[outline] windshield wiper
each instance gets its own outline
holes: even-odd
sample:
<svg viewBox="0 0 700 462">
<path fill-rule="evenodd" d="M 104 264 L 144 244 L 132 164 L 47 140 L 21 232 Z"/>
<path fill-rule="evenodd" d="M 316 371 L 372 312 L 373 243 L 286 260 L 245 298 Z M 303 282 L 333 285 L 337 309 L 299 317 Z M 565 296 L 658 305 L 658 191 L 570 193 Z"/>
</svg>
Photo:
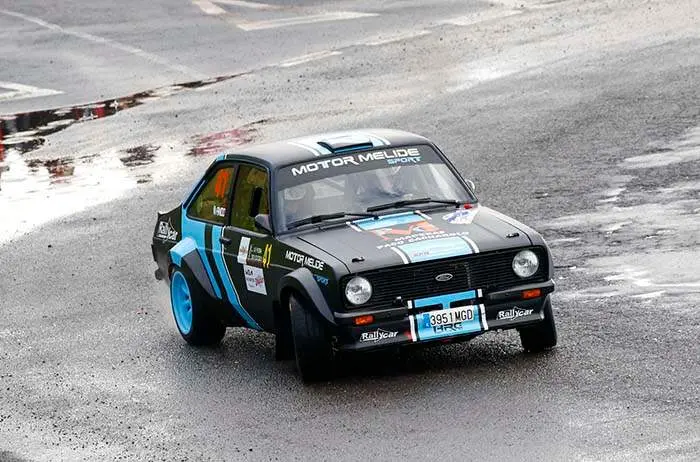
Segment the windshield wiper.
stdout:
<svg viewBox="0 0 700 462">
<path fill-rule="evenodd" d="M 342 218 L 347 216 L 362 217 L 367 217 L 378 218 L 377 214 L 368 212 L 369 213 L 361 212 L 341 212 L 326 214 L 320 214 L 297 220 L 287 224 L 287 229 L 291 229 L 307 224 L 318 223 L 327 220 Z"/>
<path fill-rule="evenodd" d="M 411 205 L 415 205 L 427 203 L 435 203 L 451 205 L 458 206 L 464 202 L 456 200 L 438 199 L 433 199 L 429 197 L 423 197 L 425 198 L 420 198 L 405 200 L 401 200 L 379 205 L 366 208 L 367 212 L 374 212 L 387 209 L 394 208 L 399 208 Z"/>
</svg>

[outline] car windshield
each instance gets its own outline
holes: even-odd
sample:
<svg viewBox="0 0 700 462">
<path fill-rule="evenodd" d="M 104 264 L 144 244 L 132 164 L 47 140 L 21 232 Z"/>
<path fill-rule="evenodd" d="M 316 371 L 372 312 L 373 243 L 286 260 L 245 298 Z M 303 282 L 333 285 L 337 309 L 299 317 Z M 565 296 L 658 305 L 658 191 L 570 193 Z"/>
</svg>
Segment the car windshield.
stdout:
<svg viewBox="0 0 700 462">
<path fill-rule="evenodd" d="M 425 199 L 441 201 L 471 202 L 475 200 L 457 177 L 429 145 L 415 146 L 337 155 L 281 168 L 277 176 L 277 222 L 281 232 L 290 229 L 289 224 L 315 216 L 342 213 L 362 213 L 374 207 L 383 209 L 381 213 L 392 213 L 393 209 L 405 207 L 401 204 L 390 205 L 398 201 L 417 201 L 422 207 L 436 205 Z"/>
</svg>

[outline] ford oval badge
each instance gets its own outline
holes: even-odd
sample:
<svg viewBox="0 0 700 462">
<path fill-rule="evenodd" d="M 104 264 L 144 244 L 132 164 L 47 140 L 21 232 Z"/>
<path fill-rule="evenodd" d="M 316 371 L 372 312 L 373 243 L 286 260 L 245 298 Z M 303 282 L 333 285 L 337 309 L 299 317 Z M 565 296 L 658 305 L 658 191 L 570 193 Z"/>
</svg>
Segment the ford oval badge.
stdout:
<svg viewBox="0 0 700 462">
<path fill-rule="evenodd" d="M 444 273 L 437 275 L 435 278 L 436 281 L 441 282 L 446 282 L 452 279 L 453 277 L 454 276 L 450 273 Z"/>
</svg>

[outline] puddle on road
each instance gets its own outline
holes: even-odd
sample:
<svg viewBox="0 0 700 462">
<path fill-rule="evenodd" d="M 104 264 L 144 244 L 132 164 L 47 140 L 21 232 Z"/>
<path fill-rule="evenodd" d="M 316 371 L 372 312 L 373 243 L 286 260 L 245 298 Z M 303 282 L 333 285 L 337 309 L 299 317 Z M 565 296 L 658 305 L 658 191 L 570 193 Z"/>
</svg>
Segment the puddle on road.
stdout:
<svg viewBox="0 0 700 462">
<path fill-rule="evenodd" d="M 667 146 L 657 147 L 652 147 L 645 154 L 628 158 L 624 162 L 624 167 L 629 169 L 662 167 L 674 164 L 700 160 L 700 126 L 689 131 L 678 141 Z"/>
<path fill-rule="evenodd" d="M 214 155 L 231 148 L 253 142 L 257 136 L 257 127 L 270 121 L 267 119 L 262 119 L 250 123 L 240 128 L 233 129 L 205 135 L 197 135 L 191 139 L 193 146 L 187 154 L 193 156 L 205 156 Z"/>
<path fill-rule="evenodd" d="M 549 240 L 559 257 L 578 258 L 584 253 L 588 256 L 584 266 L 586 271 L 600 276 L 607 284 L 576 290 L 566 295 L 575 298 L 600 298 L 625 296 L 641 300 L 652 300 L 658 297 L 673 296 L 691 300 L 700 293 L 700 179 L 692 169 L 685 169 L 682 175 L 673 174 L 669 177 L 657 175 L 659 168 L 700 158 L 700 127 L 688 131 L 679 141 L 665 145 L 655 146 L 644 154 L 625 159 L 619 167 L 627 170 L 634 166 L 641 178 L 633 188 L 635 176 L 623 175 L 611 178 L 609 189 L 602 192 L 602 197 L 593 211 L 557 218 L 541 226 L 553 239 Z M 642 169 L 656 169 L 654 175 L 643 175 Z M 617 205 L 631 200 L 635 205 Z M 677 181 L 664 183 L 674 177 Z"/>
<path fill-rule="evenodd" d="M 125 149 L 126 156 L 120 158 L 121 162 L 128 167 L 137 167 L 154 163 L 155 153 L 161 147 L 151 144 L 147 144 L 131 148 Z"/>
<path fill-rule="evenodd" d="M 163 181 L 193 162 L 192 156 L 205 157 L 254 141 L 257 136 L 257 128 L 264 120 L 222 132 L 197 136 L 183 141 L 135 146 L 122 151 L 108 151 L 80 157 L 28 158 L 28 154 L 44 145 L 46 137 L 74 124 L 110 116 L 124 110 L 186 90 L 195 89 L 236 77 L 232 75 L 164 87 L 94 104 L 0 117 L 0 245 L 19 236 L 46 222 L 116 199 L 138 185 Z"/>
</svg>

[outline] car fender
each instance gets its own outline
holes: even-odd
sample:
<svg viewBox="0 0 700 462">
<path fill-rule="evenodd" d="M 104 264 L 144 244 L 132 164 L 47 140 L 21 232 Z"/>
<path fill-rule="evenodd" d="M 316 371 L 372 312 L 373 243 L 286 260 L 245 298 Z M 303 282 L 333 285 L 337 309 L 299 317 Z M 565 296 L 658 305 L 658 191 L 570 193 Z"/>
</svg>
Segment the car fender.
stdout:
<svg viewBox="0 0 700 462">
<path fill-rule="evenodd" d="M 180 241 L 170 249 L 169 254 L 171 263 L 179 267 L 187 266 L 206 293 L 214 299 L 218 299 L 214 292 L 212 285 L 205 268 L 203 264 L 194 239 L 190 237 L 186 237 Z"/>
<path fill-rule="evenodd" d="M 282 277 L 279 284 L 278 291 L 278 297 L 282 301 L 282 294 L 287 290 L 291 289 L 297 292 L 309 302 L 308 308 L 317 312 L 321 318 L 333 326 L 337 324 L 325 298 L 314 277 L 312 272 L 306 267 L 301 267 Z"/>
</svg>

